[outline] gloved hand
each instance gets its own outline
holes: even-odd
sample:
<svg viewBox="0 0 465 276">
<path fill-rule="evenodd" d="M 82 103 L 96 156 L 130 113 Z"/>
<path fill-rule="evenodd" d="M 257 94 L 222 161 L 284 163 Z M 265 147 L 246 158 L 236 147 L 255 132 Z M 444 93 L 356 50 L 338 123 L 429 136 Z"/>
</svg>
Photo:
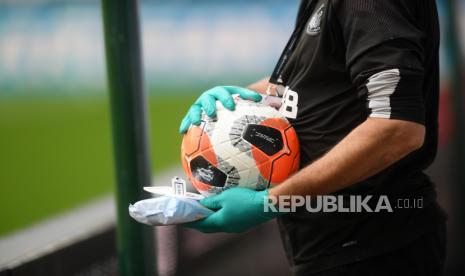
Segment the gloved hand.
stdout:
<svg viewBox="0 0 465 276">
<path fill-rule="evenodd" d="M 216 100 L 220 101 L 224 107 L 230 110 L 234 110 L 235 104 L 232 95 L 237 93 L 243 99 L 252 100 L 258 103 L 262 98 L 260 94 L 251 90 L 245 88 L 233 86 L 217 86 L 201 94 L 201 95 L 194 103 L 190 108 L 186 115 L 182 121 L 179 129 L 180 133 L 185 133 L 188 129 L 191 124 L 199 125 L 201 121 L 201 114 L 202 110 L 210 117 L 214 117 L 216 114 Z"/>
<path fill-rule="evenodd" d="M 216 212 L 201 220 L 185 224 L 186 227 L 195 229 L 205 233 L 222 232 L 238 233 L 249 229 L 283 214 L 278 212 L 272 212 L 271 208 L 265 213 L 265 200 L 268 200 L 268 190 L 260 191 L 255 191 L 250 189 L 237 187 L 229 189 L 219 194 L 202 199 L 200 203 L 209 209 L 216 210 Z"/>
</svg>

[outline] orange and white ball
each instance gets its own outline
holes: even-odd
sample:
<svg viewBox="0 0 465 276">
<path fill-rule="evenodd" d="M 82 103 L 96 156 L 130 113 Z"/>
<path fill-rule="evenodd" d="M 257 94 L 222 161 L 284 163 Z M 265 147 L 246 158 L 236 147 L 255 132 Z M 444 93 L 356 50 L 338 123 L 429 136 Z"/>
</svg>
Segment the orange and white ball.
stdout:
<svg viewBox="0 0 465 276">
<path fill-rule="evenodd" d="M 282 182 L 298 169 L 300 159 L 298 138 L 295 131 L 285 117 L 272 107 L 262 104 L 236 98 L 236 107 L 234 111 L 227 110 L 221 104 L 217 102 L 217 116 L 213 119 L 203 114 L 201 126 L 191 126 L 183 138 L 181 149 L 181 156 L 183 167 L 190 181 L 199 192 L 206 196 L 217 194 L 226 189 L 236 186 L 250 188 L 256 190 L 262 190 Z"/>
</svg>

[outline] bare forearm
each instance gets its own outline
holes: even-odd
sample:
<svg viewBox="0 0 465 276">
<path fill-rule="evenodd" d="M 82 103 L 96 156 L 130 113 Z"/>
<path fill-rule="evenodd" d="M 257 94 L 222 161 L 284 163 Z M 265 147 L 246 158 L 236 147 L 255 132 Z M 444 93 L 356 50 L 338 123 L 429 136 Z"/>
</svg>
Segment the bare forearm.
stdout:
<svg viewBox="0 0 465 276">
<path fill-rule="evenodd" d="M 270 196 L 289 195 L 322 195 L 335 192 L 367 178 L 386 168 L 421 146 L 424 135 L 424 127 L 418 124 L 404 121 L 369 118 L 355 129 L 338 144 L 320 159 L 307 166 L 284 182 L 269 191 Z"/>
<path fill-rule="evenodd" d="M 247 87 L 248 89 L 253 90 L 257 92 L 262 94 L 266 94 L 266 91 L 268 87 L 269 83 L 269 81 L 270 77 L 266 77 L 252 84 Z"/>
</svg>

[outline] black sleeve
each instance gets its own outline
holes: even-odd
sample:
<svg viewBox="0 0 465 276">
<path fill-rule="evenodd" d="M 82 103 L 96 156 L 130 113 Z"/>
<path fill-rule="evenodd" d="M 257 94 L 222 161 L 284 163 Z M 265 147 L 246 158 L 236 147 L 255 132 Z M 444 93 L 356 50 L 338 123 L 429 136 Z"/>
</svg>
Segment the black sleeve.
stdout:
<svg viewBox="0 0 465 276">
<path fill-rule="evenodd" d="M 296 18 L 295 26 L 296 25 L 298 24 L 298 22 L 303 15 L 306 8 L 311 4 L 311 0 L 300 0 L 300 2 Z"/>
<path fill-rule="evenodd" d="M 358 96 L 366 98 L 369 117 L 375 117 L 413 121 L 424 124 L 425 110 L 424 105 L 423 84 L 424 70 L 423 66 L 424 52 L 422 45 L 423 34 L 420 24 L 416 18 L 416 0 L 334 0 L 334 11 L 344 40 L 346 64 L 350 72 L 352 80 L 358 91 Z"/>
</svg>

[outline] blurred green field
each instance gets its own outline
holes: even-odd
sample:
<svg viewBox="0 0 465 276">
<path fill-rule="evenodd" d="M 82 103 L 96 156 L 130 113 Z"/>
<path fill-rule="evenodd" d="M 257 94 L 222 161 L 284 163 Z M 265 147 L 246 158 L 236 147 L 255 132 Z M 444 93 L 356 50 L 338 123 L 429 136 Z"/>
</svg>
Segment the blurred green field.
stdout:
<svg viewBox="0 0 465 276">
<path fill-rule="evenodd" d="M 104 194 L 113 189 L 113 171 L 112 148 L 110 130 L 110 117 L 108 101 L 105 97 L 60 97 L 31 98 L 21 97 L 2 99 L 0 105 L 0 236 L 38 221 L 48 216 L 76 206 L 86 201 Z M 178 124 L 193 98 L 189 96 L 179 96 L 183 93 L 173 93 L 177 96 L 150 97 L 150 116 L 152 163 L 155 172 L 179 164 L 179 149 L 181 137 L 178 133 Z"/>
</svg>

